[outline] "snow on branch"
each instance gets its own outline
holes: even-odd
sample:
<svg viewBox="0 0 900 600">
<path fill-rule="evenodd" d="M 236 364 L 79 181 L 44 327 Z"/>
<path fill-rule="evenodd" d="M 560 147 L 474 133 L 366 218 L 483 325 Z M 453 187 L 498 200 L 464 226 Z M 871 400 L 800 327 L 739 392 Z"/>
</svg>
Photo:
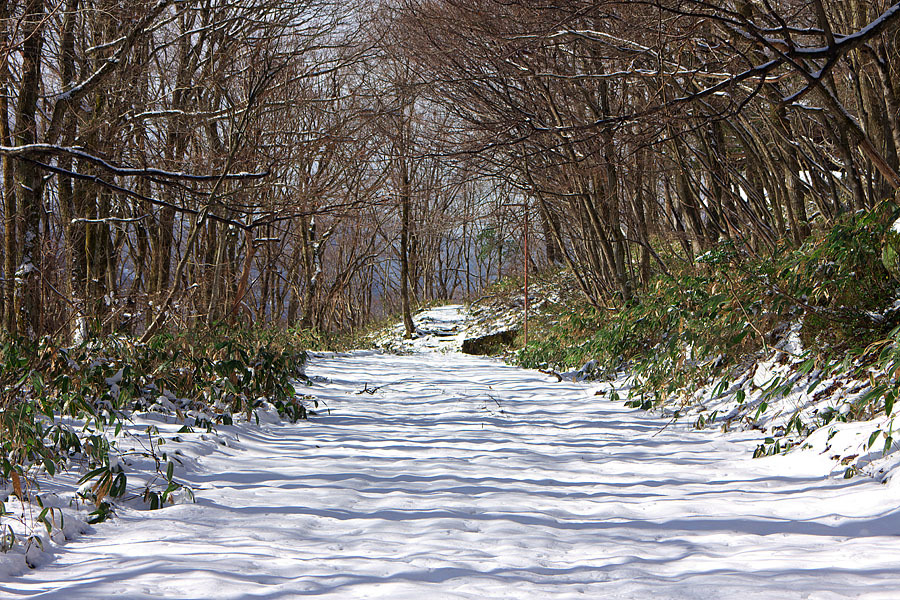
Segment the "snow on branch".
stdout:
<svg viewBox="0 0 900 600">
<path fill-rule="evenodd" d="M 152 168 L 132 168 L 115 165 L 97 156 L 77 148 L 41 143 L 16 146 L 6 146 L 0 145 L 0 155 L 12 157 L 31 157 L 48 154 L 55 155 L 67 155 L 100 167 L 116 175 L 131 177 L 145 177 L 169 180 L 176 180 L 200 182 L 214 181 L 224 177 L 220 174 L 212 175 L 201 175 L 182 172 L 175 172 Z M 231 180 L 246 179 L 260 179 L 269 176 L 269 171 L 252 173 L 248 172 L 229 173 L 224 175 L 225 179 Z"/>
</svg>

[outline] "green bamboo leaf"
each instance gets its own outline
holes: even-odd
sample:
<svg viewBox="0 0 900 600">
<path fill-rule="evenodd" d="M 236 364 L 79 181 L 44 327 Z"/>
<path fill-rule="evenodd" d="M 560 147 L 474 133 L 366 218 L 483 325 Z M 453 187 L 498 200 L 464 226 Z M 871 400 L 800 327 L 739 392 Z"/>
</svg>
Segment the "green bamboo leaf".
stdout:
<svg viewBox="0 0 900 600">
<path fill-rule="evenodd" d="M 870 435 L 867 446 L 867 449 L 871 449 L 874 443 L 878 436 L 878 435 L 882 433 L 880 429 L 875 431 Z"/>
<path fill-rule="evenodd" d="M 99 475 L 109 470 L 107 466 L 103 466 L 92 470 L 88 472 L 84 475 L 78 480 L 78 484 L 82 484 Z"/>
</svg>

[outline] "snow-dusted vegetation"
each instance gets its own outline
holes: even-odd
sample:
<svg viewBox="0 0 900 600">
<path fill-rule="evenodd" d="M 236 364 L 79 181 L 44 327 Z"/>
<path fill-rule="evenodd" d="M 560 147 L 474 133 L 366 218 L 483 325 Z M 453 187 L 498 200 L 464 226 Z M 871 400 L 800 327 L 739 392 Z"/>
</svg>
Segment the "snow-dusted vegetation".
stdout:
<svg viewBox="0 0 900 600">
<path fill-rule="evenodd" d="M 893 597 L 900 588 L 889 558 L 897 553 L 900 365 L 900 4 L 883 0 L 559 0 L 24 0 L 0 3 L 0 559 L 0 597 L 390 597 Z"/>
<path fill-rule="evenodd" d="M 89 534 L 62 544 L 64 536 L 87 530 L 69 506 L 58 513 L 73 523 L 34 557 L 41 568 L 0 584 L 8 595 L 60 598 L 147 597 L 221 598 L 322 596 L 335 598 L 444 596 L 458 598 L 532 597 L 703 598 L 740 595 L 755 598 L 891 598 L 900 582 L 893 566 L 897 545 L 897 485 L 869 477 L 844 478 L 831 455 L 853 452 L 864 424 L 841 424 L 787 454 L 752 458 L 761 434 L 758 430 L 695 429 L 691 419 L 675 420 L 628 407 L 611 397 L 630 385 L 627 371 L 606 382 L 579 382 L 505 365 L 494 359 L 464 355 L 438 344 L 475 325 L 462 306 L 428 310 L 415 320 L 422 334 L 401 354 L 362 352 L 313 354 L 307 371 L 313 384 L 304 390 L 323 408 L 311 421 L 291 425 L 274 417 L 217 426 L 217 433 L 180 433 L 172 416 L 143 416 L 133 427 L 154 426 L 177 465 L 176 478 L 192 491 L 192 502 L 183 495 L 165 510 L 148 512 L 126 502 L 119 506 L 116 519 L 92 526 Z M 130 471 L 153 475 L 154 469 L 141 451 L 124 453 Z M 71 494 L 46 490 L 47 502 L 63 506 Z M 75 478 L 56 478 L 57 490 Z"/>
</svg>

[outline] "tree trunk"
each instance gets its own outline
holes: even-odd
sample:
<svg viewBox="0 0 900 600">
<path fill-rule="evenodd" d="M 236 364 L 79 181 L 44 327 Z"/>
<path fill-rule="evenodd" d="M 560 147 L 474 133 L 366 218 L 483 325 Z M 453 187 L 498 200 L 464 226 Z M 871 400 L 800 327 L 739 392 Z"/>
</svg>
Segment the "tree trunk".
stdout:
<svg viewBox="0 0 900 600">
<path fill-rule="evenodd" d="M 16 165 L 16 183 L 18 188 L 19 212 L 23 228 L 21 263 L 17 272 L 17 299 L 27 334 L 35 336 L 42 334 L 43 310 L 41 288 L 41 255 L 40 216 L 43 209 L 42 177 L 38 167 L 32 162 L 19 160 Z M 19 101 L 16 111 L 15 142 L 18 146 L 36 143 L 36 116 L 41 80 L 41 55 L 43 42 L 44 0 L 31 0 L 26 4 L 22 27 L 25 40 L 22 46 L 22 77 L 19 90 Z"/>
</svg>

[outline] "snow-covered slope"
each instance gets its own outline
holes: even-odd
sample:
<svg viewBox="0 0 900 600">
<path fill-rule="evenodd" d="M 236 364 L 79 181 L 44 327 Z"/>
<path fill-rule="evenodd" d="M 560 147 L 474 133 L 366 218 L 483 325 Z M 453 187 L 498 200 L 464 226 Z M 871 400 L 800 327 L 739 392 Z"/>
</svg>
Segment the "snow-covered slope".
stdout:
<svg viewBox="0 0 900 600">
<path fill-rule="evenodd" d="M 471 315 L 468 308 L 462 305 L 444 305 L 421 311 L 414 315 L 415 336 L 409 339 L 405 338 L 405 331 L 402 322 L 380 333 L 372 340 L 374 346 L 390 352 L 450 352 L 459 351 L 472 326 Z"/>
<path fill-rule="evenodd" d="M 374 347 L 393 353 L 426 352 L 430 351 L 449 352 L 461 351 L 465 340 L 505 331 L 516 331 L 521 327 L 524 314 L 524 296 L 515 294 L 500 296 L 485 296 L 467 305 L 444 305 L 421 310 L 412 316 L 416 333 L 410 338 L 406 338 L 402 322 L 375 334 L 371 341 Z M 542 307 L 547 300 L 538 300 L 536 296 L 532 300 Z"/>
<path fill-rule="evenodd" d="M 760 432 L 691 431 L 687 423 L 662 419 L 609 400 L 611 388 L 624 382 L 589 383 L 564 381 L 488 359 L 438 351 L 400 355 L 359 352 L 313 356 L 307 372 L 317 382 L 308 391 L 320 400 L 320 414 L 309 423 L 246 425 L 223 429 L 230 444 L 187 448 L 193 459 L 180 477 L 195 489 L 196 501 L 149 512 L 123 511 L 117 520 L 97 525 L 93 532 L 65 545 L 53 561 L 24 576 L 0 580 L 0 597 L 84 598 L 409 598 L 634 598 L 675 599 L 896 598 L 900 585 L 900 488 L 867 478 L 834 478 L 810 453 L 750 458 Z M 446 308 L 441 321 L 452 330 L 453 310 Z"/>
</svg>

